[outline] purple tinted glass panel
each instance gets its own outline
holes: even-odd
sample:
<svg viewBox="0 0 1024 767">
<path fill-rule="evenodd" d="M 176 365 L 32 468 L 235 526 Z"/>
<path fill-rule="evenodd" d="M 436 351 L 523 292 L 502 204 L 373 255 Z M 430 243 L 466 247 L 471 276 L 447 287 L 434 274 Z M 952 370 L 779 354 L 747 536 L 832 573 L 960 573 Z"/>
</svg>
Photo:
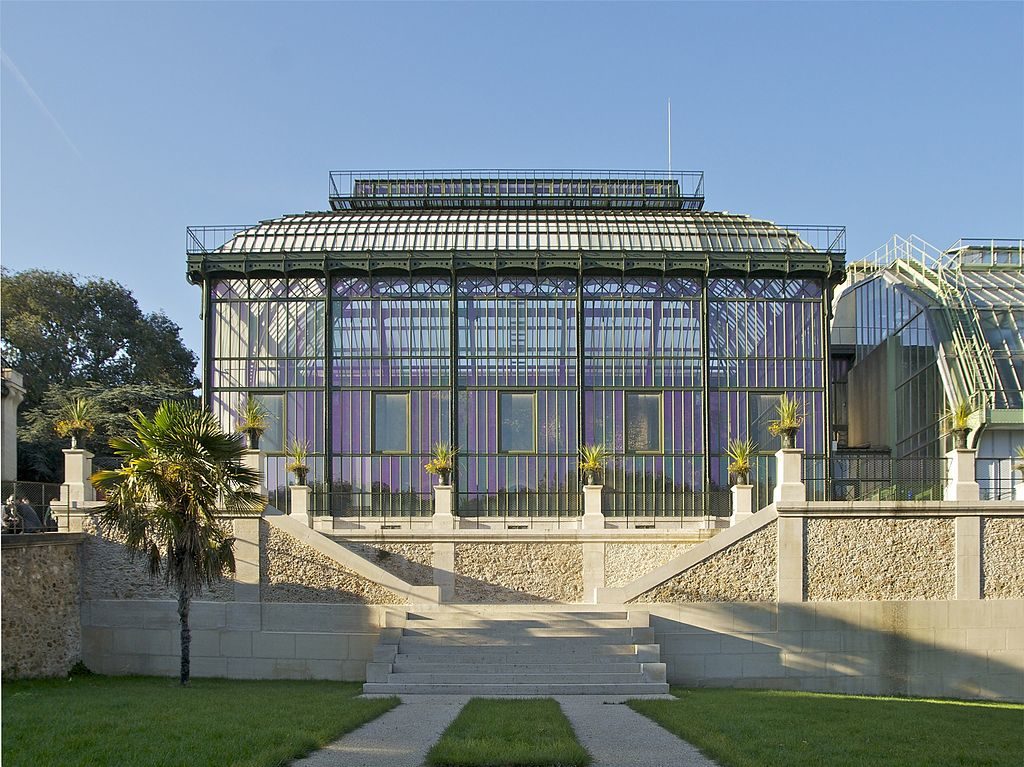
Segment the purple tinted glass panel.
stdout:
<svg viewBox="0 0 1024 767">
<path fill-rule="evenodd" d="M 332 393 L 332 414 L 331 437 L 332 451 L 336 454 L 361 454 L 370 455 L 374 452 L 371 434 L 373 392 L 369 390 L 337 391 Z M 409 445 L 411 454 L 422 456 L 428 454 L 435 443 L 450 440 L 450 396 L 447 390 L 417 390 L 409 392 Z"/>
</svg>

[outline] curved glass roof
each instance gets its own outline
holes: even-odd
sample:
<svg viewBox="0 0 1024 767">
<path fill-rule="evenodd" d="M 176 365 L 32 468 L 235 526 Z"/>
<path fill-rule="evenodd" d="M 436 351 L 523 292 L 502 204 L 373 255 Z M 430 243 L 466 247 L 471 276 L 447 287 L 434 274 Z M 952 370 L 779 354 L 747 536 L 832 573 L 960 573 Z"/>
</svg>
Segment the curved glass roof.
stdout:
<svg viewBox="0 0 1024 767">
<path fill-rule="evenodd" d="M 510 210 L 350 212 L 346 211 L 290 215 L 262 222 L 250 228 L 218 228 L 222 244 L 208 241 L 206 228 L 189 229 L 189 253 L 236 254 L 338 252 L 568 251 L 676 251 L 750 253 L 844 253 L 846 231 L 840 227 L 786 227 L 741 215 L 700 212 L 520 211 Z"/>
</svg>

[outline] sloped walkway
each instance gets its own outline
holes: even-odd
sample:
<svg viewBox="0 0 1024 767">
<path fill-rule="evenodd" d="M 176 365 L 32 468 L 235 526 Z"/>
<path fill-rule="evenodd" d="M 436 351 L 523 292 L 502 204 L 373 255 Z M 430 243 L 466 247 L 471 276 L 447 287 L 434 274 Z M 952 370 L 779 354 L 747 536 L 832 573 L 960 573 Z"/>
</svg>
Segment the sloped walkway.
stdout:
<svg viewBox="0 0 1024 767">
<path fill-rule="evenodd" d="M 593 758 L 592 767 L 717 767 L 716 763 L 705 757 L 695 748 L 623 704 L 624 697 L 581 696 L 554 696 L 573 727 L 580 742 Z M 401 705 L 308 757 L 293 763 L 293 767 L 421 767 L 427 753 L 471 696 L 441 695 L 403 695 Z"/>
</svg>

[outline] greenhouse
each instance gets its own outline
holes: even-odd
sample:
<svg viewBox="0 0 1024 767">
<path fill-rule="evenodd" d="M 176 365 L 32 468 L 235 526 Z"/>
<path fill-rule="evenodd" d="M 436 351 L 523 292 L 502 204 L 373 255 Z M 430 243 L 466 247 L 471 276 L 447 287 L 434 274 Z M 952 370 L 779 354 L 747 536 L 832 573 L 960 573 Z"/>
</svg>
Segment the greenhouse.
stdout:
<svg viewBox="0 0 1024 767">
<path fill-rule="evenodd" d="M 272 427 L 263 438 L 270 491 L 285 490 L 285 451 L 293 439 L 308 443 L 316 514 L 399 521 L 430 513 L 432 479 L 423 469 L 436 442 L 456 447 L 456 513 L 461 517 L 502 517 L 509 523 L 580 514 L 579 446 L 601 444 L 612 454 L 604 474 L 605 515 L 638 526 L 729 512 L 726 446 L 731 438 L 753 439 L 759 449 L 753 477 L 759 501 L 768 497 L 778 439 L 767 432 L 781 393 L 797 398 L 805 418 L 796 445 L 825 469 L 831 454 L 829 321 L 834 287 L 844 279 L 845 231 L 840 227 L 784 226 L 742 215 L 704 211 L 703 174 L 697 172 L 423 171 L 331 173 L 328 211 L 287 215 L 247 227 L 195 227 L 188 230 L 188 278 L 201 287 L 205 321 L 204 398 L 226 427 L 234 430 L 239 409 L 250 395 L 272 413 Z"/>
</svg>

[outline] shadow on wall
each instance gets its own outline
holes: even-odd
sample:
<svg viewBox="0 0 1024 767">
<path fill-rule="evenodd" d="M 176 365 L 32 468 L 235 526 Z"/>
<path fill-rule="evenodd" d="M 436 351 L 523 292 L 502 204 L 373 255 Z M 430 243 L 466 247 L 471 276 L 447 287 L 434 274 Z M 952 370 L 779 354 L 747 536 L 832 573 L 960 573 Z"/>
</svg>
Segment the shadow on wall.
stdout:
<svg viewBox="0 0 1024 767">
<path fill-rule="evenodd" d="M 671 682 L 701 687 L 739 687 L 882 695 L 1024 700 L 1024 654 L 1020 616 L 1024 603 L 1016 600 L 979 601 L 782 603 L 716 603 L 680 605 L 651 605 L 651 622 L 661 646 Z"/>
</svg>

